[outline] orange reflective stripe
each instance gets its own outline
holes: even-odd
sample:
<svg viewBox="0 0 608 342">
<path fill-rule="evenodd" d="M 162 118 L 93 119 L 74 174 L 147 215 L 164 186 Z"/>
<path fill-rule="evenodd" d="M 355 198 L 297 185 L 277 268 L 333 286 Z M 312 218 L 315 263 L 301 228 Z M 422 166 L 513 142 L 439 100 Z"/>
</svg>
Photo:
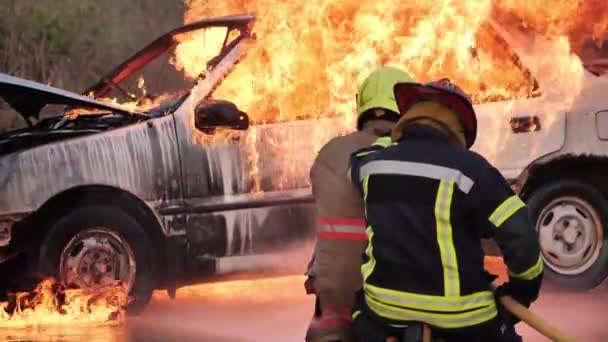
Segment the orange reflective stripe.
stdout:
<svg viewBox="0 0 608 342">
<path fill-rule="evenodd" d="M 318 234 L 318 238 L 326 240 L 346 240 L 361 241 L 365 241 L 367 240 L 367 236 L 363 232 L 362 234 L 356 233 L 350 233 L 328 232 L 319 232 Z"/>
<path fill-rule="evenodd" d="M 349 240 L 364 241 L 368 239 L 365 233 L 365 221 L 362 219 L 338 218 L 323 218 L 318 220 L 318 237 L 322 239 L 331 240 Z"/>
</svg>

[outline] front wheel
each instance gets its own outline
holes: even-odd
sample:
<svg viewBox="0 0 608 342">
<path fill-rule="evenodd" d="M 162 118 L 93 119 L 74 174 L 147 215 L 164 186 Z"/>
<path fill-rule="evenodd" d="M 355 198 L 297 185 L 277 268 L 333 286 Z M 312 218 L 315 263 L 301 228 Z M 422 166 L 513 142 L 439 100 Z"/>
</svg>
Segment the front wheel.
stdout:
<svg viewBox="0 0 608 342">
<path fill-rule="evenodd" d="M 545 185 L 533 191 L 528 201 L 528 205 L 539 236 L 542 254 L 545 264 L 545 276 L 549 280 L 568 289 L 581 290 L 587 290 L 596 287 L 608 276 L 608 236 L 606 228 L 608 221 L 608 205 L 602 193 L 588 183 L 574 179 L 558 181 Z"/>
<path fill-rule="evenodd" d="M 55 277 L 64 284 L 80 288 L 103 288 L 119 281 L 133 299 L 128 308 L 129 313 L 139 313 L 145 308 L 151 297 L 154 286 L 154 271 L 150 240 L 140 224 L 130 216 L 117 208 L 106 206 L 88 206 L 76 209 L 58 220 L 52 227 L 41 246 L 40 253 L 40 267 L 43 274 Z"/>
</svg>

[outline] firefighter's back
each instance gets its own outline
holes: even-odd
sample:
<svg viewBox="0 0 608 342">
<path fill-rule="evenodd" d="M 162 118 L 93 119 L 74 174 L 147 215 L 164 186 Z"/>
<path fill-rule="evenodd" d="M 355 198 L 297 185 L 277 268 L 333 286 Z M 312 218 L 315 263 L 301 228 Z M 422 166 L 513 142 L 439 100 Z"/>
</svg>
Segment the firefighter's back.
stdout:
<svg viewBox="0 0 608 342">
<path fill-rule="evenodd" d="M 316 248 L 314 265 L 312 271 L 315 276 L 315 288 L 321 301 L 333 306 L 352 307 L 353 294 L 361 285 L 360 262 L 352 262 L 360 260 L 366 240 L 363 201 L 355 186 L 348 179 L 349 158 L 353 152 L 371 145 L 383 134 L 388 133 L 392 123 L 379 120 L 370 123 L 362 130 L 330 140 L 320 151 L 311 169 L 311 182 L 317 210 L 318 220 L 318 242 Z"/>
<path fill-rule="evenodd" d="M 424 321 L 437 327 L 450 328 L 471 325 L 489 320 L 496 315 L 496 307 L 483 266 L 483 253 L 480 240 L 483 232 L 472 218 L 471 214 L 473 203 L 466 198 L 472 191 L 476 179 L 484 176 L 489 164 L 476 153 L 449 144 L 446 137 L 432 128 L 420 126 L 411 128 L 402 142 L 362 156 L 353 177 L 360 179 L 366 200 L 368 231 L 370 239 L 362 269 L 367 306 L 378 315 L 387 319 Z"/>
<path fill-rule="evenodd" d="M 320 151 L 311 169 L 311 180 L 313 192 L 317 206 L 319 217 L 332 218 L 362 218 L 363 208 L 362 198 L 347 177 L 350 155 L 354 152 L 371 145 L 379 136 L 368 130 L 363 130 L 334 138 L 327 143 Z"/>
</svg>

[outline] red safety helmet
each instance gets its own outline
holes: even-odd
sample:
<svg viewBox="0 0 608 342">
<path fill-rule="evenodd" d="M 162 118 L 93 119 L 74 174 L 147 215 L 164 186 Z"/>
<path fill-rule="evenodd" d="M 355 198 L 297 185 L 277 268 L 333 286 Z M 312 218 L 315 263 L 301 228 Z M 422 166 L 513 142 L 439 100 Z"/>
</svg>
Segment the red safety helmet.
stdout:
<svg viewBox="0 0 608 342">
<path fill-rule="evenodd" d="M 400 113 L 403 114 L 417 102 L 426 101 L 432 101 L 441 103 L 455 112 L 459 117 L 464 132 L 467 148 L 469 148 L 474 144 L 477 133 L 477 121 L 475 112 L 470 97 L 459 87 L 446 78 L 424 84 L 414 83 L 397 83 L 394 87 L 394 91 L 395 97 Z"/>
</svg>

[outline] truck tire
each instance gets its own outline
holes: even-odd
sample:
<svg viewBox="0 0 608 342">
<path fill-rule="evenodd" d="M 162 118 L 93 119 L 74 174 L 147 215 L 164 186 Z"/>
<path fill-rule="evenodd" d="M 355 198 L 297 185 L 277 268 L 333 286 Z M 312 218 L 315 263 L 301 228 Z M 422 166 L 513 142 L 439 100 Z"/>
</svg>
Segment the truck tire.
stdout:
<svg viewBox="0 0 608 342">
<path fill-rule="evenodd" d="M 118 208 L 101 205 L 79 207 L 55 221 L 42 243 L 40 249 L 39 267 L 43 275 L 55 277 L 68 286 L 83 287 L 101 287 L 115 280 L 121 280 L 133 299 L 126 309 L 131 314 L 137 314 L 144 310 L 151 298 L 155 285 L 154 264 L 150 239 L 140 224 L 133 218 Z"/>
<path fill-rule="evenodd" d="M 533 190 L 527 202 L 531 216 L 539 235 L 542 254 L 545 264 L 545 278 L 554 284 L 568 290 L 589 290 L 600 284 L 608 275 L 608 204 L 605 198 L 597 188 L 583 181 L 575 179 L 565 179 L 546 184 L 537 189 Z"/>
</svg>

